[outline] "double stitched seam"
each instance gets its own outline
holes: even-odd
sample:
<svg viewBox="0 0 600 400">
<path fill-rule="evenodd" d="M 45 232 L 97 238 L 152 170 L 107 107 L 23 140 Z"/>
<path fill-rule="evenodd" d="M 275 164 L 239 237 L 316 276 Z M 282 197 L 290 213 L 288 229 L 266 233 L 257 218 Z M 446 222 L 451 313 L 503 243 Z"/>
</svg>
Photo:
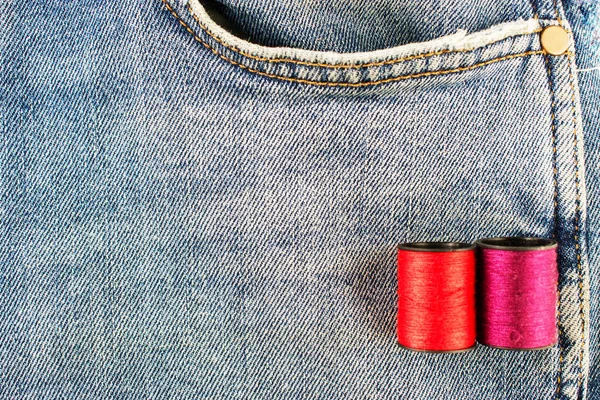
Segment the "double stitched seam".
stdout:
<svg viewBox="0 0 600 400">
<path fill-rule="evenodd" d="M 556 134 L 555 111 L 556 100 L 554 92 L 548 55 L 546 55 L 546 62 L 548 73 L 548 77 L 553 97 L 552 102 L 553 110 L 552 108 L 553 140 L 554 162 L 555 171 L 554 172 L 556 181 L 555 182 L 555 230 L 558 228 L 557 199 L 558 184 L 556 174 L 557 163 L 556 146 Z M 562 325 L 560 309 L 561 304 L 560 301 L 560 290 L 557 288 L 557 305 L 558 313 L 557 322 L 559 333 L 559 337 L 562 339 L 559 343 L 559 362 L 557 374 L 557 380 L 556 397 L 558 398 L 560 395 L 562 387 L 561 375 L 563 370 L 564 359 L 564 334 L 562 330 Z M 559 25 L 562 25 L 558 9 L 557 0 L 553 0 L 555 15 Z"/>
<path fill-rule="evenodd" d="M 580 391 L 583 384 L 583 361 L 585 346 L 585 320 L 583 298 L 583 273 L 581 261 L 580 231 L 581 197 L 579 171 L 578 141 L 577 132 L 577 122 L 574 80 L 571 61 L 573 56 L 573 52 L 567 52 L 569 73 L 569 82 L 571 90 L 571 104 L 573 124 L 573 158 L 575 174 L 575 183 L 576 197 L 575 206 L 574 241 L 577 264 L 578 282 L 578 293 L 579 311 L 581 323 L 581 343 L 579 355 L 578 392 Z M 561 375 L 563 369 L 564 359 L 563 353 L 564 348 L 561 342 L 560 348 L 559 367 L 557 378 L 557 388 L 556 392 L 557 398 L 560 394 L 562 386 Z M 553 110 L 552 114 L 553 122 L 553 145 L 555 141 L 555 131 L 554 110 L 555 102 L 551 79 L 549 61 L 546 59 L 550 84 L 553 97 Z M 557 21 L 560 26 L 563 25 L 561 19 L 557 0 L 553 0 L 554 10 Z M 557 292 L 559 297 L 558 304 L 559 310 L 558 314 L 559 334 L 562 338 L 560 306 L 560 291 Z M 566 30 L 571 35 L 572 31 Z M 556 154 L 556 148 L 554 145 L 554 151 Z"/>
<path fill-rule="evenodd" d="M 353 83 L 349 82 L 338 82 L 314 81 L 296 78 L 286 77 L 268 73 L 254 69 L 235 61 L 221 54 L 198 36 L 165 0 L 162 0 L 166 8 L 193 37 L 200 43 L 216 55 L 226 61 L 238 67 L 259 75 L 286 81 L 316 85 L 320 86 L 343 87 L 361 87 L 381 84 L 414 78 L 447 74 L 471 70 L 500 61 L 529 56 L 543 54 L 543 50 L 529 51 L 505 56 L 478 63 L 465 67 L 459 67 L 451 69 L 425 72 L 406 75 L 373 81 Z"/>
<path fill-rule="evenodd" d="M 390 65 L 410 60 L 426 58 L 434 56 L 452 53 L 461 53 L 475 50 L 475 48 L 470 48 L 454 50 L 449 49 L 436 51 L 383 61 L 372 62 L 353 64 L 332 64 L 304 61 L 287 58 L 269 58 L 256 56 L 243 51 L 225 42 L 210 31 L 200 20 L 188 3 L 187 5 L 188 11 L 203 31 L 220 44 L 230 50 L 243 56 L 260 62 L 277 63 L 290 63 L 300 65 L 340 69 L 345 69 L 362 68 L 376 66 Z M 527 33 L 519 34 L 506 37 L 502 40 L 510 38 L 528 35 L 541 32 L 541 28 Z"/>
<path fill-rule="evenodd" d="M 162 0 L 166 8 L 193 37 L 205 47 L 224 60 L 241 68 L 260 75 L 287 81 L 324 86 L 333 86 L 356 87 L 374 85 L 413 78 L 446 74 L 470 70 L 504 60 L 533 55 L 544 54 L 543 50 L 526 52 L 500 57 L 466 67 L 419 73 L 389 78 L 377 81 L 355 83 L 314 81 L 280 76 L 256 70 L 235 61 L 221 54 L 197 35 L 166 1 Z M 579 222 L 581 211 L 580 205 L 581 201 L 577 141 L 577 127 L 574 89 L 572 68 L 569 64 L 570 81 L 572 96 L 572 103 L 574 130 L 574 149 L 576 200 L 575 227 L 575 243 L 579 281 L 579 299 L 582 336 L 582 342 L 579 357 L 579 374 L 578 387 L 582 386 L 583 366 L 583 358 L 585 346 L 585 321 L 583 299 L 583 275 L 581 261 Z M 201 23 L 188 3 L 187 8 L 194 19 L 203 30 L 207 34 L 223 46 L 243 56 L 257 61 L 275 63 L 292 63 L 300 65 L 333 68 L 356 68 L 387 65 L 415 59 L 425 58 L 450 53 L 458 53 L 471 51 L 475 49 L 443 50 L 405 57 L 397 59 L 359 64 L 330 64 L 310 62 L 284 58 L 274 59 L 259 57 L 246 53 L 224 42 L 213 34 Z M 549 63 L 546 57 L 546 63 L 550 88 L 552 95 L 552 131 L 554 190 L 554 209 L 555 230 L 558 223 L 557 209 L 557 194 L 558 188 L 556 158 L 556 142 L 555 99 Z M 557 379 L 557 395 L 560 394 L 562 366 L 564 361 L 562 344 L 560 348 L 559 369 Z M 560 306 L 560 292 L 559 290 L 558 310 L 558 319 L 559 333 L 562 337 Z M 562 24 L 556 0 L 553 1 L 558 24 Z M 570 61 L 573 53 L 567 52 Z M 530 32 L 539 33 L 541 29 Z"/>
<path fill-rule="evenodd" d="M 583 383 L 583 361 L 585 345 L 585 324 L 583 286 L 583 272 L 581 260 L 580 231 L 581 201 L 580 179 L 579 170 L 578 137 L 577 124 L 577 118 L 575 102 L 575 95 L 574 78 L 572 70 L 572 56 L 568 55 L 569 69 L 569 81 L 571 89 L 571 102 L 573 125 L 573 138 L 574 150 L 573 157 L 575 176 L 576 199 L 575 222 L 575 231 L 574 236 L 577 264 L 578 274 L 579 280 L 578 284 L 579 288 L 579 310 L 581 322 L 581 342 L 579 358 L 578 391 L 581 390 Z"/>
<path fill-rule="evenodd" d="M 556 238 L 556 234 L 558 227 L 558 183 L 556 133 L 556 118 L 555 114 L 556 104 L 556 98 L 552 78 L 549 59 L 547 55 L 544 57 L 547 70 L 549 87 L 551 94 L 551 117 L 552 147 L 553 155 L 552 153 L 554 191 L 553 195 L 554 207 L 553 216 L 554 218 L 553 237 Z M 556 396 L 560 396 L 561 386 L 562 363 L 564 359 L 563 352 L 563 345 L 562 341 L 559 345 L 559 364 L 557 374 L 557 381 Z M 560 289 L 557 287 L 557 325 L 560 339 L 563 335 L 560 307 Z"/>
<path fill-rule="evenodd" d="M 576 193 L 574 223 L 574 241 L 578 279 L 578 291 L 579 311 L 581 323 L 581 342 L 579 356 L 579 369 L 577 385 L 579 394 L 583 384 L 583 361 L 585 345 L 585 321 L 583 295 L 583 272 L 581 260 L 580 231 L 581 197 L 579 166 L 577 121 L 574 79 L 572 68 L 572 60 L 573 54 L 568 51 L 567 57 L 569 72 L 569 81 L 571 92 L 571 105 L 573 125 L 573 157 L 575 176 L 575 189 Z M 560 15 L 558 0 L 553 0 L 556 19 L 561 27 L 563 24 Z M 568 30 L 569 35 L 573 34 Z"/>
<path fill-rule="evenodd" d="M 544 58 L 547 71 L 549 88 L 551 93 L 551 132 L 553 176 L 554 191 L 553 196 L 553 216 L 554 224 L 552 237 L 556 239 L 558 227 L 558 176 L 557 161 L 556 132 L 557 128 L 556 119 L 556 97 L 553 84 L 549 56 L 544 54 Z M 560 299 L 561 297 L 560 288 L 557 281 L 557 325 L 559 337 L 559 361 L 558 365 L 555 395 L 558 399 L 561 391 L 561 382 L 562 366 L 564 359 L 564 351 L 562 317 L 560 309 L 561 305 Z M 536 0 L 532 0 L 531 4 L 534 17 L 537 21 L 538 17 L 536 4 Z"/>
</svg>

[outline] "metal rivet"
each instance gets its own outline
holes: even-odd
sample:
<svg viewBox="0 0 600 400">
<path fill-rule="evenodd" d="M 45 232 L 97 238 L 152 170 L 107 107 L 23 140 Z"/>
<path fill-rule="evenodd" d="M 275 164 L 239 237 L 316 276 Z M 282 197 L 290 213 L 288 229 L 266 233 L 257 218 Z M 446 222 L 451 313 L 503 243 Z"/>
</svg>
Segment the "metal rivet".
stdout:
<svg viewBox="0 0 600 400">
<path fill-rule="evenodd" d="M 566 30 L 559 26 L 549 26 L 544 28 L 541 34 L 541 45 L 544 51 L 549 54 L 558 56 L 564 54 L 568 50 L 569 44 L 569 38 L 568 34 Z"/>
</svg>

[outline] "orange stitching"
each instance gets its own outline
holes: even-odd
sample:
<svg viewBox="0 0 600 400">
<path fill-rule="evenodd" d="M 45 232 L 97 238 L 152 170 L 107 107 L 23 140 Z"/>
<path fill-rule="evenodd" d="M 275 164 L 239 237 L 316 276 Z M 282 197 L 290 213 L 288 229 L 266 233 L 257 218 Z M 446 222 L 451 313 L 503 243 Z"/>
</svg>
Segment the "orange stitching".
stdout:
<svg viewBox="0 0 600 400">
<path fill-rule="evenodd" d="M 341 87 L 361 87 L 381 84 L 408 79 L 439 75 L 472 70 L 476 68 L 491 64 L 500 61 L 522 57 L 533 55 L 543 54 L 543 50 L 529 51 L 521 53 L 509 55 L 474 64 L 470 66 L 451 69 L 425 72 L 389 78 L 377 81 L 361 82 L 356 83 L 346 82 L 338 82 L 312 81 L 303 79 L 280 76 L 256 70 L 232 60 L 221 54 L 198 36 L 193 31 L 178 15 L 172 7 L 164 0 L 162 0 L 167 9 L 194 38 L 205 47 L 222 59 L 234 65 L 259 75 L 286 81 L 322 86 Z"/>
<path fill-rule="evenodd" d="M 224 60 L 243 69 L 261 75 L 287 81 L 324 86 L 341 86 L 356 87 L 380 84 L 399 80 L 451 73 L 470 70 L 500 61 L 515 58 L 546 53 L 542 50 L 525 52 L 493 59 L 466 67 L 406 75 L 377 81 L 357 83 L 337 82 L 323 82 L 284 77 L 258 71 L 236 62 L 222 55 L 200 38 L 193 31 L 179 16 L 166 0 L 162 0 L 166 8 L 193 37 L 205 47 Z M 412 59 L 452 52 L 464 52 L 470 50 L 441 51 L 407 57 L 402 59 L 390 60 L 378 63 L 370 63 L 359 65 L 331 65 L 305 62 L 305 65 L 343 68 L 364 67 L 402 61 Z M 579 278 L 582 282 L 582 271 L 580 249 L 578 244 L 579 220 L 577 213 L 580 213 L 579 173 L 575 171 L 577 192 L 575 236 Z M 583 284 L 579 283 L 580 310 L 582 330 L 582 342 L 580 354 L 580 369 L 578 386 L 582 386 L 582 373 L 583 367 L 582 362 L 585 345 L 585 319 L 583 309 Z M 255 56 L 245 54 L 227 45 L 214 36 L 200 23 L 188 4 L 187 6 L 191 14 L 204 31 L 224 46 L 241 54 L 259 61 L 304 63 L 298 60 L 278 59 L 262 59 Z M 571 66 L 569 63 L 570 81 L 572 92 L 572 106 L 574 117 L 575 133 L 574 154 L 576 166 L 578 166 L 577 136 L 573 79 Z M 559 368 L 557 380 L 557 396 L 560 391 L 562 365 L 564 361 L 562 353 L 562 346 L 559 346 L 561 353 L 559 360 Z M 555 184 L 554 205 L 557 206 L 557 171 L 555 166 L 553 170 Z M 552 87 L 549 64 L 546 60 L 551 92 L 553 96 L 552 106 L 554 107 L 554 92 Z M 560 335 L 560 292 L 558 289 L 558 322 Z M 554 0 L 557 22 L 561 23 L 556 0 Z M 555 133 L 553 133 L 552 142 L 554 155 L 556 154 Z M 555 132 L 555 115 L 552 111 L 552 128 Z M 570 61 L 573 53 L 569 51 L 565 53 Z M 538 29 L 531 33 L 536 33 L 542 30 Z M 555 209 L 555 225 L 557 219 Z"/>
<path fill-rule="evenodd" d="M 579 358 L 578 391 L 583 384 L 583 360 L 585 345 L 585 323 L 583 289 L 583 273 L 581 259 L 579 240 L 580 236 L 579 227 L 579 217 L 581 213 L 580 203 L 581 201 L 579 174 L 578 137 L 577 134 L 577 120 L 575 104 L 575 94 L 574 79 L 572 71 L 572 55 L 568 56 L 571 93 L 571 101 L 573 121 L 574 149 L 575 176 L 576 196 L 575 231 L 574 237 L 579 281 L 579 294 L 581 325 L 581 340 L 582 340 Z"/>
<path fill-rule="evenodd" d="M 241 55 L 254 60 L 262 62 L 277 63 L 291 63 L 301 65 L 341 69 L 362 68 L 376 66 L 381 66 L 394 64 L 405 61 L 424 58 L 451 53 L 461 53 L 476 50 L 472 48 L 457 50 L 441 50 L 404 57 L 396 59 L 358 64 L 330 64 L 297 60 L 288 58 L 268 58 L 256 56 L 245 52 L 225 42 L 208 30 L 206 26 L 202 24 L 198 17 L 194 12 L 189 3 L 186 6 L 191 15 L 200 27 L 206 33 L 212 38 L 225 47 Z M 529 33 L 510 36 L 501 40 L 515 37 L 528 35 L 541 32 L 541 27 Z"/>
<path fill-rule="evenodd" d="M 548 77 L 548 81 L 551 94 L 551 124 L 553 156 L 553 175 L 554 191 L 553 195 L 554 201 L 554 228 L 553 237 L 556 238 L 556 231 L 558 223 L 557 211 L 558 205 L 558 174 L 556 162 L 557 153 L 556 142 L 556 124 L 555 109 L 556 105 L 554 88 L 552 82 L 550 65 L 549 60 L 547 55 L 544 56 Z M 562 370 L 562 364 L 564 360 L 562 344 L 559 348 L 559 364 L 557 374 L 557 387 L 555 392 L 557 397 L 559 396 Z M 563 336 L 560 308 L 560 291 L 557 284 L 557 323 L 559 338 Z"/>
<path fill-rule="evenodd" d="M 560 394 L 561 390 L 561 375 L 563 370 L 564 358 L 564 350 L 562 344 L 559 347 L 559 367 L 557 375 L 557 387 L 556 391 L 557 399 Z M 553 0 L 554 7 L 556 19 L 560 27 L 562 27 L 562 22 L 560 16 L 557 0 Z M 557 289 L 558 299 L 558 316 L 559 332 L 559 336 L 563 334 L 560 329 L 562 322 L 559 320 L 561 319 L 560 308 L 560 290 Z M 580 372 L 578 381 L 578 385 L 580 385 L 581 378 L 582 364 L 582 352 L 580 355 Z M 549 63 L 548 59 L 546 59 L 548 71 L 549 79 L 551 83 L 551 75 Z M 554 118 L 554 91 L 553 94 L 553 111 L 552 115 Z M 570 60 L 570 58 L 572 53 L 567 51 L 567 55 Z M 572 34 L 572 32 L 563 27 L 567 32 L 568 34 Z M 579 202 L 579 192 L 578 195 L 577 193 L 578 199 Z M 580 205 L 577 204 L 577 210 Z M 577 242 L 577 233 L 575 238 Z M 554 148 L 554 152 L 556 152 L 556 148 Z M 578 261 L 578 268 L 580 263 Z M 553 137 L 553 141 L 556 139 Z M 579 190 L 577 187 L 577 191 Z M 579 258 L 579 254 L 577 257 Z"/>
<path fill-rule="evenodd" d="M 311 81 L 274 75 L 256 70 L 236 62 L 222 55 L 200 38 L 193 31 L 179 16 L 166 0 L 162 0 L 166 8 L 193 37 L 205 47 L 219 57 L 232 64 L 256 74 L 287 81 L 324 86 L 341 86 L 356 87 L 373 85 L 413 78 L 444 74 L 470 70 L 500 61 L 514 58 L 540 54 L 546 54 L 543 50 L 520 53 L 493 59 L 467 67 L 413 74 L 369 82 L 356 83 Z M 305 62 L 289 59 L 264 59 L 251 55 L 247 55 L 240 51 L 227 45 L 214 36 L 199 22 L 197 17 L 190 8 L 188 3 L 188 10 L 204 31 L 224 46 L 241 54 L 259 61 L 280 62 L 288 62 L 313 66 L 340 68 L 364 67 L 388 64 L 413 59 L 453 52 L 465 52 L 471 50 L 445 50 L 398 59 L 374 63 L 368 63 L 357 65 L 333 65 Z M 579 386 L 581 386 L 582 370 L 582 362 L 585 345 L 585 321 L 583 313 L 582 283 L 580 282 L 580 314 L 582 318 L 582 342 L 580 354 L 580 361 Z M 562 365 L 564 361 L 562 353 L 562 346 L 560 346 L 559 371 L 557 379 L 557 396 L 560 391 Z M 579 275 L 581 281 L 582 278 L 581 257 L 579 253 L 578 237 L 577 232 L 575 236 Z M 577 203 L 575 212 L 580 213 L 579 173 L 576 171 Z M 553 170 L 555 183 L 554 202 L 556 208 L 557 200 L 556 166 Z M 572 80 L 572 71 L 570 66 L 572 94 L 573 101 L 572 107 L 575 114 L 574 97 L 574 88 Z M 577 137 L 575 136 L 574 155 L 578 166 L 577 155 Z M 561 21 L 556 1 L 554 0 L 557 19 L 560 25 Z M 554 99 L 554 93 L 551 82 L 549 65 L 547 64 L 550 86 Z M 555 115 L 552 111 L 552 126 L 555 131 Z M 553 134 L 553 152 L 556 153 L 555 138 Z M 576 231 L 579 232 L 578 218 L 576 214 Z M 573 53 L 569 51 L 564 54 L 570 59 Z M 559 332 L 560 334 L 560 309 L 558 315 Z M 558 304 L 560 308 L 560 291 L 558 291 Z M 531 33 L 538 33 L 542 29 L 537 29 Z M 574 131 L 576 136 L 576 124 Z"/>
<path fill-rule="evenodd" d="M 558 182 L 557 159 L 556 134 L 556 118 L 555 114 L 556 98 L 552 81 L 549 58 L 546 53 L 544 56 L 548 77 L 548 81 L 551 94 L 551 133 L 552 131 L 551 140 L 553 151 L 553 181 L 554 185 L 553 202 L 554 208 L 553 212 L 554 224 L 553 238 L 556 238 L 556 233 L 558 226 Z M 563 348 L 562 343 L 559 343 L 559 362 L 557 374 L 557 386 L 555 391 L 556 399 L 559 398 L 561 390 L 561 381 L 562 367 L 564 360 Z M 563 336 L 560 306 L 561 306 L 561 295 L 558 283 L 557 281 L 557 326 L 559 337 Z M 532 6 L 534 13 L 534 17 L 537 21 L 538 18 L 536 10 L 535 0 L 532 0 Z"/>
</svg>

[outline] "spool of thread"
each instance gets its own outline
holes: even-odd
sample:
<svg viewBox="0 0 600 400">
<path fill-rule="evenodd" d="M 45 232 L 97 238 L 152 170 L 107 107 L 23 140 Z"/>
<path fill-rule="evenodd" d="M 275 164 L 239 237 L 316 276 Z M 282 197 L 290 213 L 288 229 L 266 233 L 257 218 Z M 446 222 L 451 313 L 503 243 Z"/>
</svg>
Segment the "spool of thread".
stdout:
<svg viewBox="0 0 600 400">
<path fill-rule="evenodd" d="M 550 347 L 557 342 L 556 312 L 557 298 L 557 243 L 550 239 L 517 237 L 483 239 L 476 242 L 478 248 L 477 287 L 478 298 L 477 339 L 481 344 L 494 347 L 518 350 L 532 350 Z"/>
<path fill-rule="evenodd" d="M 475 346 L 476 333 L 475 314 L 475 246 L 467 243 L 447 242 L 422 242 L 420 243 L 405 243 L 398 245 L 397 269 L 398 289 L 397 336 L 400 345 L 411 350 L 437 352 L 453 352 L 469 350 Z"/>
</svg>

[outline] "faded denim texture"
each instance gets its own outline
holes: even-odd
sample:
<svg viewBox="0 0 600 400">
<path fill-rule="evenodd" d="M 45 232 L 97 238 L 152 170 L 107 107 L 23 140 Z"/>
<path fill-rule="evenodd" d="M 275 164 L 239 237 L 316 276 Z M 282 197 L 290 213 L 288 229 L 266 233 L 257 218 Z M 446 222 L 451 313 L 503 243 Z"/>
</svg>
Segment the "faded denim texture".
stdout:
<svg viewBox="0 0 600 400">
<path fill-rule="evenodd" d="M 0 115 L 2 126 L 0 205 L 0 398 L 96 398 L 269 399 L 273 398 L 570 399 L 599 397 L 598 350 L 598 267 L 599 98 L 597 4 L 584 1 L 425 1 L 420 9 L 411 2 L 339 2 L 353 5 L 348 15 L 317 2 L 220 1 L 217 7 L 239 34 L 237 40 L 218 27 L 197 0 L 75 1 L 3 2 L 0 4 Z M 394 331 L 396 295 L 395 246 L 399 241 L 475 239 L 503 235 L 555 236 L 559 242 L 559 344 L 544 351 L 516 352 L 483 347 L 459 355 L 406 352 L 397 345 Z M 573 31 L 568 55 L 546 57 L 540 48 L 539 29 L 559 23 Z"/>
<path fill-rule="evenodd" d="M 565 3 L 567 15 L 573 28 L 577 53 L 578 77 L 581 94 L 582 113 L 587 173 L 588 203 L 588 225 L 587 229 L 589 254 L 591 298 L 590 306 L 590 352 L 589 397 L 593 399 L 600 399 L 600 249 L 600 112 L 599 106 L 600 102 L 600 3 L 594 0 L 574 0 Z"/>
</svg>

